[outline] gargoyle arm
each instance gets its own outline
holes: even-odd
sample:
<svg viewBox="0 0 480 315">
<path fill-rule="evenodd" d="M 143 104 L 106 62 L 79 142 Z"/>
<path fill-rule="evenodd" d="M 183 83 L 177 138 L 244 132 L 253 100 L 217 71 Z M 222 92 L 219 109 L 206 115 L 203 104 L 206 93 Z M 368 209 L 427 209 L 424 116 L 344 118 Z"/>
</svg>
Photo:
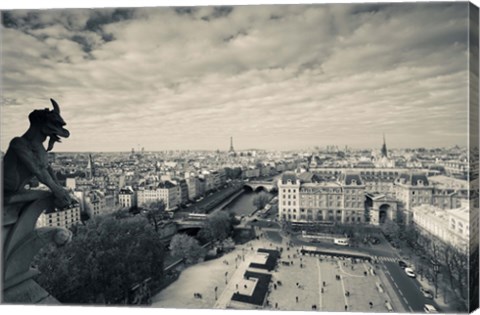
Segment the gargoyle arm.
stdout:
<svg viewBox="0 0 480 315">
<path fill-rule="evenodd" d="M 57 185 L 60 185 L 57 178 L 56 179 L 56 175 L 51 166 L 52 165 L 48 165 L 47 168 L 48 172 L 55 183 L 57 183 Z"/>
</svg>

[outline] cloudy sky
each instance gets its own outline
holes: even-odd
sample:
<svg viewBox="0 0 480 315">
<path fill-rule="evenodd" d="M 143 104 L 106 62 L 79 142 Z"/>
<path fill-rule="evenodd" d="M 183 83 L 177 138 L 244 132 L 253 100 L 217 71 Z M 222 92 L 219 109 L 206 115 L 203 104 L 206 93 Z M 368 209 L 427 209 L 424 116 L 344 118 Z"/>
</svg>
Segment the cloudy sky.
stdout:
<svg viewBox="0 0 480 315">
<path fill-rule="evenodd" d="M 385 132 L 389 147 L 437 147 L 466 144 L 467 118 L 468 7 L 466 3 L 443 3 L 425 4 L 402 3 L 398 4 L 354 4 L 125 9 L 32 10 L 6 11 L 2 13 L 3 83 L 1 149 L 5 151 L 11 138 L 22 134 L 28 127 L 27 114 L 33 110 L 50 107 L 49 98 L 55 98 L 60 105 L 72 136 L 54 147 L 56 151 L 126 151 L 140 146 L 148 150 L 183 149 L 228 149 L 231 135 L 237 149 L 258 148 L 287 150 L 334 144 L 368 148 L 380 146 Z"/>
</svg>

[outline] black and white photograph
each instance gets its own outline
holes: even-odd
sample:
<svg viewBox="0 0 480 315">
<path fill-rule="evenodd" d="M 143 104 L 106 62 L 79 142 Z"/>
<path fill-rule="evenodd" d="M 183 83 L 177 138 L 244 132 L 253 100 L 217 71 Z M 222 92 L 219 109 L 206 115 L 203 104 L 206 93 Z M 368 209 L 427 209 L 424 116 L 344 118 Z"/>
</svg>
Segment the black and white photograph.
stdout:
<svg viewBox="0 0 480 315">
<path fill-rule="evenodd" d="M 0 123 L 2 214 L 1 304 L 7 305 L 129 307 L 158 309 L 383 313 L 470 313 L 479 307 L 479 190 L 478 186 L 479 130 L 479 10 L 472 2 L 259 3 L 165 4 L 118 6 L 99 3 L 96 7 L 0 7 Z"/>
</svg>

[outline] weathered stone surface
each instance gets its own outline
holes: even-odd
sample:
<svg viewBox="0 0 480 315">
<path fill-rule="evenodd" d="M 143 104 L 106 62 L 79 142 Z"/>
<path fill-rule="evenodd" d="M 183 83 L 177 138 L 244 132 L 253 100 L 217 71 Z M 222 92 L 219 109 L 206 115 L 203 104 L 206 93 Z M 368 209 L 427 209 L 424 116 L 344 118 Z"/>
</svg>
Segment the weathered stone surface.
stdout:
<svg viewBox="0 0 480 315">
<path fill-rule="evenodd" d="M 45 304 L 57 304 L 57 300 L 51 296 L 32 279 L 38 272 L 31 268 L 32 260 L 39 250 L 48 243 L 52 242 L 58 245 L 63 245 L 71 239 L 71 232 L 63 228 L 35 228 L 36 222 L 43 211 L 51 211 L 77 202 L 73 196 L 58 183 L 48 162 L 47 152 L 53 149 L 54 144 L 62 137 L 69 137 L 69 132 L 64 128 L 66 124 L 60 115 L 60 109 L 56 101 L 52 100 L 53 110 L 35 110 L 29 115 L 30 127 L 21 137 L 14 138 L 11 142 L 3 160 L 4 178 L 3 188 L 4 202 L 2 209 L 2 265 L 3 291 L 2 302 L 7 303 L 32 304 L 38 303 Z M 26 185 L 34 176 L 51 190 L 49 191 L 26 189 Z M 47 150 L 42 145 L 49 138 Z"/>
</svg>

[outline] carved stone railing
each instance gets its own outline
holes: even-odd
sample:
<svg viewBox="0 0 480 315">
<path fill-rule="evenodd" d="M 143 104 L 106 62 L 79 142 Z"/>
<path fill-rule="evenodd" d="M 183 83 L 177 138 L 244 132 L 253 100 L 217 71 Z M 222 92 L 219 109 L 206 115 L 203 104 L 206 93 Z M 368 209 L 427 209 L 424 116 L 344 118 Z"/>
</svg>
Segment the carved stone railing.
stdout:
<svg viewBox="0 0 480 315">
<path fill-rule="evenodd" d="M 14 304 L 58 304 L 59 302 L 47 292 L 33 279 L 39 272 L 31 266 L 34 256 L 47 244 L 52 242 L 58 245 L 63 245 L 71 239 L 71 232 L 64 228 L 54 228 L 50 227 L 36 228 L 36 222 L 43 211 L 54 211 L 53 195 L 46 191 L 34 191 L 26 198 L 7 198 L 3 207 L 2 234 L 2 267 L 3 291 L 2 302 Z"/>
</svg>

